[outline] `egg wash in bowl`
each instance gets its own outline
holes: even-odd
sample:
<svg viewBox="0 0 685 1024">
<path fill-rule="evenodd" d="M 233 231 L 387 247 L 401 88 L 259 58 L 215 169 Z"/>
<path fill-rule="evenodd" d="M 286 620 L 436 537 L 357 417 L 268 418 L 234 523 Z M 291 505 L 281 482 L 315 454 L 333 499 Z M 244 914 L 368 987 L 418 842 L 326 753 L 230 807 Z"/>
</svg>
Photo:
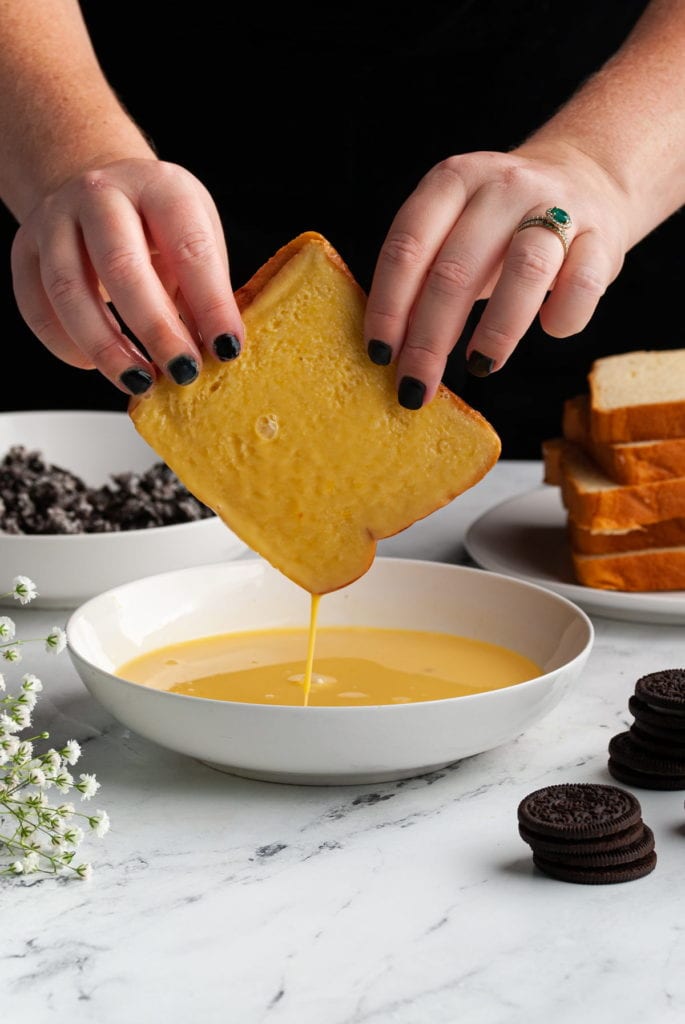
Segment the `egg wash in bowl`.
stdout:
<svg viewBox="0 0 685 1024">
<path fill-rule="evenodd" d="M 156 648 L 119 666 L 116 674 L 126 680 L 169 692 L 210 699 L 260 704 L 335 707 L 408 703 L 444 699 L 503 688 L 537 677 L 543 670 L 532 659 L 500 645 L 467 637 L 434 631 L 354 626 L 327 626 L 316 628 L 316 599 L 312 600 L 311 628 L 284 628 L 220 634 Z"/>
<path fill-rule="evenodd" d="M 232 773 L 268 781 L 313 785 L 356 784 L 411 777 L 508 742 L 552 709 L 579 676 L 591 650 L 594 633 L 591 621 L 577 606 L 558 595 L 526 582 L 465 566 L 379 557 L 358 581 L 320 600 L 309 705 L 305 706 L 305 673 L 312 606 L 311 596 L 262 559 L 248 558 L 150 576 L 107 591 L 78 608 L 66 623 L 69 655 L 87 689 L 123 726 L 167 748 Z M 234 679 L 232 697 L 200 697 L 197 682 L 227 670 L 226 650 L 211 664 L 212 648 L 230 630 L 230 658 L 253 671 L 255 681 L 265 668 L 264 664 L 247 665 L 241 643 L 266 640 L 291 704 L 240 698 Z M 512 652 L 527 660 L 526 680 L 485 690 L 481 669 L 469 668 L 462 641 L 483 655 Z M 147 685 L 125 679 L 121 670 L 157 652 L 165 652 L 160 661 L 179 661 L 191 654 L 195 667 L 164 665 L 180 675 L 156 684 L 150 671 Z M 366 694 L 324 705 L 325 686 L 317 677 L 338 674 L 342 693 Z M 436 685 L 461 662 L 467 668 L 448 698 L 437 700 Z M 363 662 L 367 677 L 344 674 L 339 665 L 351 666 L 353 658 Z M 391 690 L 383 690 L 382 668 L 397 672 Z M 414 662 L 398 644 L 398 635 L 414 644 Z M 194 684 L 195 694 L 178 692 L 177 683 Z M 428 658 L 421 658 L 421 642 L 430 639 Z M 455 647 L 442 649 L 442 637 L 454 638 Z M 408 691 L 408 674 L 417 676 L 416 689 Z M 261 680 L 262 694 L 277 693 Z M 340 662 L 331 670 L 337 642 Z M 275 651 L 283 639 L 291 647 Z"/>
</svg>

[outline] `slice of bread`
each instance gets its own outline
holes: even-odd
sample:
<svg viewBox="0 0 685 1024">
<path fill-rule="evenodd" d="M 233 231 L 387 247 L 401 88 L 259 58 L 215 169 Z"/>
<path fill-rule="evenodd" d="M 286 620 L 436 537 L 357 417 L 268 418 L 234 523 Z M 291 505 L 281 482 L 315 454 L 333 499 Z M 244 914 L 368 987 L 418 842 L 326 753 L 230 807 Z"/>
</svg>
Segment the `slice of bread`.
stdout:
<svg viewBox="0 0 685 1024">
<path fill-rule="evenodd" d="M 579 582 L 586 586 L 602 589 L 631 592 L 647 592 L 685 590 L 685 546 L 639 550 L 621 553 L 588 555 L 572 552 L 574 571 Z"/>
<path fill-rule="evenodd" d="M 580 554 L 606 554 L 631 551 L 637 551 L 660 547 L 678 547 L 685 546 L 685 518 L 676 518 L 659 521 L 636 529 L 622 530 L 593 530 L 579 526 L 572 517 L 568 517 L 567 526 L 569 541 L 573 550 Z"/>
<path fill-rule="evenodd" d="M 595 442 L 633 441 L 685 437 L 685 349 L 668 350 L 642 350 L 604 357 L 594 361 L 588 376 L 590 400 L 590 433 Z"/>
<path fill-rule="evenodd" d="M 584 394 L 567 399 L 564 403 L 562 417 L 562 436 L 581 445 L 608 476 L 616 482 L 630 484 L 653 482 L 675 476 L 685 476 L 685 437 L 658 439 L 648 439 L 632 442 L 595 442 L 590 433 L 590 398 Z"/>
<path fill-rule="evenodd" d="M 628 485 L 617 483 L 609 478 L 578 445 L 568 441 L 560 454 L 560 486 L 562 501 L 569 515 L 577 525 L 593 530 L 632 530 L 659 521 L 683 517 L 685 510 L 685 476 L 671 478 L 651 483 Z"/>
<path fill-rule="evenodd" d="M 132 399 L 128 410 L 137 430 L 196 497 L 212 508 L 238 536 L 290 579 L 312 593 L 323 594 L 346 586 L 371 568 L 378 539 L 398 533 L 477 483 L 498 460 L 501 440 L 487 420 L 442 385 L 433 400 L 417 412 L 402 408 L 397 401 L 395 366 L 377 366 L 369 360 L 363 341 L 364 293 L 337 251 L 318 232 L 304 232 L 280 249 L 236 295 L 247 333 L 243 352 L 234 362 L 207 362 L 196 382 L 181 388 L 162 378 L 148 394 Z"/>
</svg>

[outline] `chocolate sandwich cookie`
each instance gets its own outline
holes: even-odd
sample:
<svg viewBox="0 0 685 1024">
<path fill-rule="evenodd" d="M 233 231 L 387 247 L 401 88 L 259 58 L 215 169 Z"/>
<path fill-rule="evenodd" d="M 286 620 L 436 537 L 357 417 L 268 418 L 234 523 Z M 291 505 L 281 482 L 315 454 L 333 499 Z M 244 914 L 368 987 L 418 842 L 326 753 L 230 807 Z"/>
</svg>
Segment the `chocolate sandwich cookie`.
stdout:
<svg viewBox="0 0 685 1024">
<path fill-rule="evenodd" d="M 608 771 L 617 781 L 632 787 L 644 789 L 664 791 L 673 791 L 685 789 L 685 782 L 682 776 L 657 775 L 631 769 L 609 757 L 608 764 Z"/>
<path fill-rule="evenodd" d="M 672 760 L 670 759 L 685 760 L 685 735 L 681 738 L 672 738 L 672 735 L 665 735 L 645 730 L 642 725 L 635 722 L 628 731 L 632 742 L 647 754 L 661 759 Z"/>
<path fill-rule="evenodd" d="M 584 884 L 607 884 L 639 878 L 653 870 L 656 863 L 654 835 L 644 823 L 639 802 L 633 794 L 615 786 L 596 783 L 580 783 L 546 787 L 530 794 L 520 802 L 518 809 L 519 835 L 531 847 L 534 865 L 544 873 L 559 880 Z"/>
<path fill-rule="evenodd" d="M 648 674 L 638 679 L 635 685 L 635 696 L 650 706 L 685 715 L 685 669 L 679 668 L 659 671 Z"/>
<path fill-rule="evenodd" d="M 570 857 L 603 854 L 624 848 L 641 839 L 645 828 L 641 818 L 636 823 L 625 829 L 610 835 L 597 838 L 575 840 L 571 839 L 560 839 L 532 831 L 519 824 L 519 836 L 542 856 L 556 859 L 560 854 Z"/>
<path fill-rule="evenodd" d="M 659 735 L 664 735 L 668 738 L 685 738 L 685 715 L 651 707 L 632 695 L 628 703 L 629 710 L 635 719 L 646 731 L 655 732 Z"/>
<path fill-rule="evenodd" d="M 652 872 L 656 866 L 657 858 L 656 852 L 653 851 L 643 858 L 628 864 L 598 868 L 577 866 L 552 862 L 533 854 L 533 861 L 537 868 L 549 876 L 559 880 L 582 884 L 612 884 L 626 882 L 641 878 Z"/>
<path fill-rule="evenodd" d="M 613 777 L 628 784 L 653 789 L 685 789 L 685 759 L 678 758 L 665 754 L 652 754 L 644 750 L 633 741 L 629 730 L 613 736 L 608 745 L 609 757 L 608 768 Z"/>
<path fill-rule="evenodd" d="M 567 840 L 602 838 L 628 829 L 641 820 L 641 807 L 636 797 L 630 793 L 611 785 L 596 783 L 574 783 L 547 786 L 532 792 L 520 802 L 517 812 L 519 824 L 532 833 L 556 837 Z"/>
<path fill-rule="evenodd" d="M 635 840 L 624 845 L 620 848 L 604 852 L 588 853 L 578 853 L 575 849 L 556 852 L 544 852 L 536 847 L 534 851 L 535 856 L 541 858 L 546 862 L 564 865 L 568 868 L 606 868 L 624 866 L 641 860 L 651 854 L 655 847 L 655 841 L 653 833 L 647 826 L 643 825 L 641 830 L 642 834 Z"/>
</svg>

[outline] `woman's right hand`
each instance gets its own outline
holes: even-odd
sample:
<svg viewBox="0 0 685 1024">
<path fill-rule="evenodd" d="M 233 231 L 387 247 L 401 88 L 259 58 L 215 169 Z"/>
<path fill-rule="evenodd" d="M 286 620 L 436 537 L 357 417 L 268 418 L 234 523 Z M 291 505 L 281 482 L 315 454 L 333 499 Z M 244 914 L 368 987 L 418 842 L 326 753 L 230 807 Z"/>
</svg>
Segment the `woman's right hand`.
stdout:
<svg viewBox="0 0 685 1024">
<path fill-rule="evenodd" d="M 124 159 L 84 172 L 63 184 L 36 206 L 18 230 L 12 248 L 13 287 L 19 311 L 34 334 L 58 358 L 79 368 L 96 368 L 117 387 L 128 394 L 141 394 L 152 386 L 160 372 L 181 386 L 192 382 L 201 370 L 203 354 L 225 361 L 239 355 L 244 330 L 231 285 L 227 252 L 220 218 L 209 191 L 184 167 L 154 159 Z M 124 324 L 146 351 L 142 352 L 122 330 L 108 303 L 113 305 Z"/>
</svg>

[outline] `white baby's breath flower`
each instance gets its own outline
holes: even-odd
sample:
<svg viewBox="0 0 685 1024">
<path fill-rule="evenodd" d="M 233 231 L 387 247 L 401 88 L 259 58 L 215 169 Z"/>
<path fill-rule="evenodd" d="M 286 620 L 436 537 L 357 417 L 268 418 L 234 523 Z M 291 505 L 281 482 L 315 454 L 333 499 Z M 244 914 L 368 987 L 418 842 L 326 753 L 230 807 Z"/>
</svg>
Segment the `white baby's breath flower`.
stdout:
<svg viewBox="0 0 685 1024">
<path fill-rule="evenodd" d="M 94 774 L 82 773 L 79 775 L 80 781 L 75 787 L 81 794 L 81 799 L 86 800 L 94 796 L 100 787 L 100 784 L 97 780 Z"/>
<path fill-rule="evenodd" d="M 39 856 L 37 852 L 32 850 L 25 857 L 23 861 L 23 871 L 26 873 L 30 873 L 36 871 L 39 866 Z"/>
<path fill-rule="evenodd" d="M 27 604 L 37 596 L 38 592 L 35 584 L 28 576 L 18 575 L 13 579 L 13 586 L 12 595 L 23 605 Z"/>
<path fill-rule="evenodd" d="M 43 689 L 43 685 L 40 679 L 35 675 L 31 673 L 25 673 L 22 677 L 22 689 L 26 692 L 40 693 Z"/>
<path fill-rule="evenodd" d="M 7 859 L 0 863 L 0 874 L 21 876 L 39 872 L 56 875 L 64 872 L 85 879 L 91 877 L 90 863 L 77 863 L 77 849 L 84 837 L 84 830 L 75 823 L 81 818 L 99 838 L 109 832 L 110 822 L 107 812 L 100 810 L 89 815 L 75 810 L 73 802 L 52 806 L 49 792 L 52 786 L 65 793 L 75 787 L 83 800 L 89 800 L 101 787 L 94 774 L 82 773 L 77 783 L 67 766 L 75 764 L 82 755 L 81 745 L 75 740 L 68 740 L 63 746 L 34 753 L 34 745 L 49 738 L 48 731 L 36 731 L 29 739 L 21 740 L 18 734 L 31 725 L 32 714 L 43 688 L 42 682 L 35 674 L 28 672 L 22 676 L 20 691 L 8 694 L 4 678 L 0 673 L 0 809 L 2 813 L 0 856 L 4 852 Z M 0 616 L 0 659 L 10 663 L 20 661 L 28 641 L 17 638 L 15 622 L 9 616 Z M 37 596 L 37 587 L 27 576 L 16 576 L 10 594 L 23 605 Z M 59 655 L 67 645 L 66 631 L 54 625 L 44 640 L 47 651 Z"/>
<path fill-rule="evenodd" d="M 5 750 L 9 757 L 14 757 L 19 747 L 20 742 L 17 736 L 10 736 L 9 738 L 4 740 L 2 744 L 3 749 Z"/>
<path fill-rule="evenodd" d="M 16 628 L 14 621 L 10 618 L 6 616 L 2 616 L 0 619 L 0 641 L 8 642 L 13 640 L 15 636 Z"/>
<path fill-rule="evenodd" d="M 67 640 L 65 631 L 57 626 L 53 626 L 45 641 L 45 646 L 48 653 L 59 654 L 65 649 Z"/>
<path fill-rule="evenodd" d="M 17 705 L 14 709 L 12 716 L 18 728 L 23 729 L 31 725 L 31 718 L 30 709 L 25 706 Z"/>
<path fill-rule="evenodd" d="M 22 693 L 19 699 L 20 704 L 32 712 L 37 702 L 37 695 L 33 691 L 29 690 Z"/>
<path fill-rule="evenodd" d="M 65 830 L 62 837 L 65 842 L 75 847 L 79 845 L 83 839 L 84 833 L 80 827 L 72 825 L 67 829 Z"/>
<path fill-rule="evenodd" d="M 68 792 L 74 783 L 73 777 L 66 769 L 62 768 L 59 773 L 54 776 L 53 783 L 61 792 Z"/>
<path fill-rule="evenodd" d="M 17 747 L 14 758 L 17 763 L 25 764 L 31 760 L 33 756 L 33 744 L 29 741 L 20 741 Z"/>
<path fill-rule="evenodd" d="M 40 768 L 31 768 L 28 781 L 33 785 L 43 788 L 47 782 L 45 774 Z"/>
<path fill-rule="evenodd" d="M 77 741 L 71 739 L 66 743 L 64 748 L 60 752 L 68 764 L 73 766 L 79 759 L 81 755 L 81 748 Z"/>
<path fill-rule="evenodd" d="M 98 836 L 102 838 L 110 830 L 110 820 L 106 811 L 98 810 L 95 815 L 92 816 L 88 819 L 90 827 L 95 831 Z"/>
<path fill-rule="evenodd" d="M 6 733 L 13 733 L 19 731 L 19 725 L 10 716 L 3 712 L 4 713 L 0 713 L 0 730 Z"/>
<path fill-rule="evenodd" d="M 51 773 L 50 774 L 59 770 L 62 766 L 62 759 L 58 751 L 52 748 L 42 755 L 43 768 Z"/>
</svg>

